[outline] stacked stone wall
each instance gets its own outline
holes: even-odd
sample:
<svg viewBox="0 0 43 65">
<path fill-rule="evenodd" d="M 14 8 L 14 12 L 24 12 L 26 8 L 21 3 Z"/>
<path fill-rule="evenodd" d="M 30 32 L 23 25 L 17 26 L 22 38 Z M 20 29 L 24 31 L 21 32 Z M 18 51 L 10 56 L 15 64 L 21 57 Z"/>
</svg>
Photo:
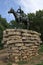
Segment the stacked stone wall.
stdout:
<svg viewBox="0 0 43 65">
<path fill-rule="evenodd" d="M 38 52 L 39 48 L 38 48 L 41 42 L 42 43 L 41 39 L 40 38 L 40 36 L 41 34 L 37 32 L 30 30 L 16 29 L 6 29 L 3 33 L 3 38 L 2 43 L 4 44 L 4 48 L 7 49 L 6 52 L 7 54 L 5 55 L 9 55 L 12 60 L 13 61 L 18 62 L 19 61 L 23 61 L 21 60 L 26 61 L 27 61 L 33 56 L 37 56 L 38 54 Z"/>
</svg>

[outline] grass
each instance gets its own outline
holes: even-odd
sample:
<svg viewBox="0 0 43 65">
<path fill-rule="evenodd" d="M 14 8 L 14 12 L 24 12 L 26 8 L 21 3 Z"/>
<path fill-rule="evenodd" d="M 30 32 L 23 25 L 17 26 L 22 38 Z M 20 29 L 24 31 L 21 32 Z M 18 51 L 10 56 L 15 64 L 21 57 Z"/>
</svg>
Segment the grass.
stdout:
<svg viewBox="0 0 43 65">
<path fill-rule="evenodd" d="M 43 63 L 39 63 L 41 64 L 35 64 L 38 65 L 43 65 Z"/>
<path fill-rule="evenodd" d="M 22 65 L 27 64 L 29 63 L 26 61 L 20 61 L 19 60 L 18 65 Z"/>
<path fill-rule="evenodd" d="M 10 62 L 6 65 L 12 65 Z"/>
</svg>

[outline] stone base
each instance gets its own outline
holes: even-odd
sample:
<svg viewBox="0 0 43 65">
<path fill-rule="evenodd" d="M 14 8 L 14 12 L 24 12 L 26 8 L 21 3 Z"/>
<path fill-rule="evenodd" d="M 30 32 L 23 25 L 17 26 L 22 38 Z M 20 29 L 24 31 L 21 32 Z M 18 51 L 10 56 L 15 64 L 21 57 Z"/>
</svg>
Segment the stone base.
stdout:
<svg viewBox="0 0 43 65">
<path fill-rule="evenodd" d="M 4 50 L 0 52 L 3 52 L 4 53 L 4 56 L 8 57 L 9 60 L 11 61 L 18 62 L 23 60 L 23 61 L 27 61 L 30 60 L 34 56 L 38 55 L 38 47 L 42 41 L 41 41 L 40 36 L 41 34 L 35 31 L 32 31 L 32 30 L 23 30 L 23 29 L 7 29 L 5 31 L 3 31 L 3 39 L 2 42 L 4 44 L 5 51 Z M 4 52 L 3 51 L 4 51 Z"/>
</svg>

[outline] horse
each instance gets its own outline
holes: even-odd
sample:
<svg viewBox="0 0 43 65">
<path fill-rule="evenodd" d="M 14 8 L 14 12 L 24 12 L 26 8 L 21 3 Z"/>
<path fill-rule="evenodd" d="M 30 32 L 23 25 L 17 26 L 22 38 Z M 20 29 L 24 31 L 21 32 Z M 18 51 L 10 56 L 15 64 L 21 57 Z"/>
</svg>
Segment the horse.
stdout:
<svg viewBox="0 0 43 65">
<path fill-rule="evenodd" d="M 24 11 L 21 15 L 21 13 L 17 13 L 12 7 L 8 12 L 8 13 L 12 13 L 14 15 L 16 22 L 20 23 L 24 23 L 26 26 L 27 29 L 29 26 L 29 20 L 27 15 L 25 13 L 24 15 Z M 22 10 L 21 9 L 21 11 L 22 11 Z"/>
</svg>

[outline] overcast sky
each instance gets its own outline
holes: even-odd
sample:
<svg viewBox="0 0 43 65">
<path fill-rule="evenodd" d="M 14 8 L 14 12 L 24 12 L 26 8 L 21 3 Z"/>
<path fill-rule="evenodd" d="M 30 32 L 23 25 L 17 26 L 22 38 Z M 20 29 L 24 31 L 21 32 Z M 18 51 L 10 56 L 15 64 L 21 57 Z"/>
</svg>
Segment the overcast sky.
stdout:
<svg viewBox="0 0 43 65">
<path fill-rule="evenodd" d="M 8 14 L 8 10 L 11 8 L 15 9 L 16 11 L 19 7 L 20 5 L 21 7 L 25 13 L 33 12 L 37 12 L 35 11 L 40 9 L 41 11 L 43 8 L 43 0 L 0 0 L 0 14 L 3 16 L 1 17 L 7 18 L 5 19 L 9 22 L 14 19 L 14 16 L 12 14 Z"/>
</svg>

